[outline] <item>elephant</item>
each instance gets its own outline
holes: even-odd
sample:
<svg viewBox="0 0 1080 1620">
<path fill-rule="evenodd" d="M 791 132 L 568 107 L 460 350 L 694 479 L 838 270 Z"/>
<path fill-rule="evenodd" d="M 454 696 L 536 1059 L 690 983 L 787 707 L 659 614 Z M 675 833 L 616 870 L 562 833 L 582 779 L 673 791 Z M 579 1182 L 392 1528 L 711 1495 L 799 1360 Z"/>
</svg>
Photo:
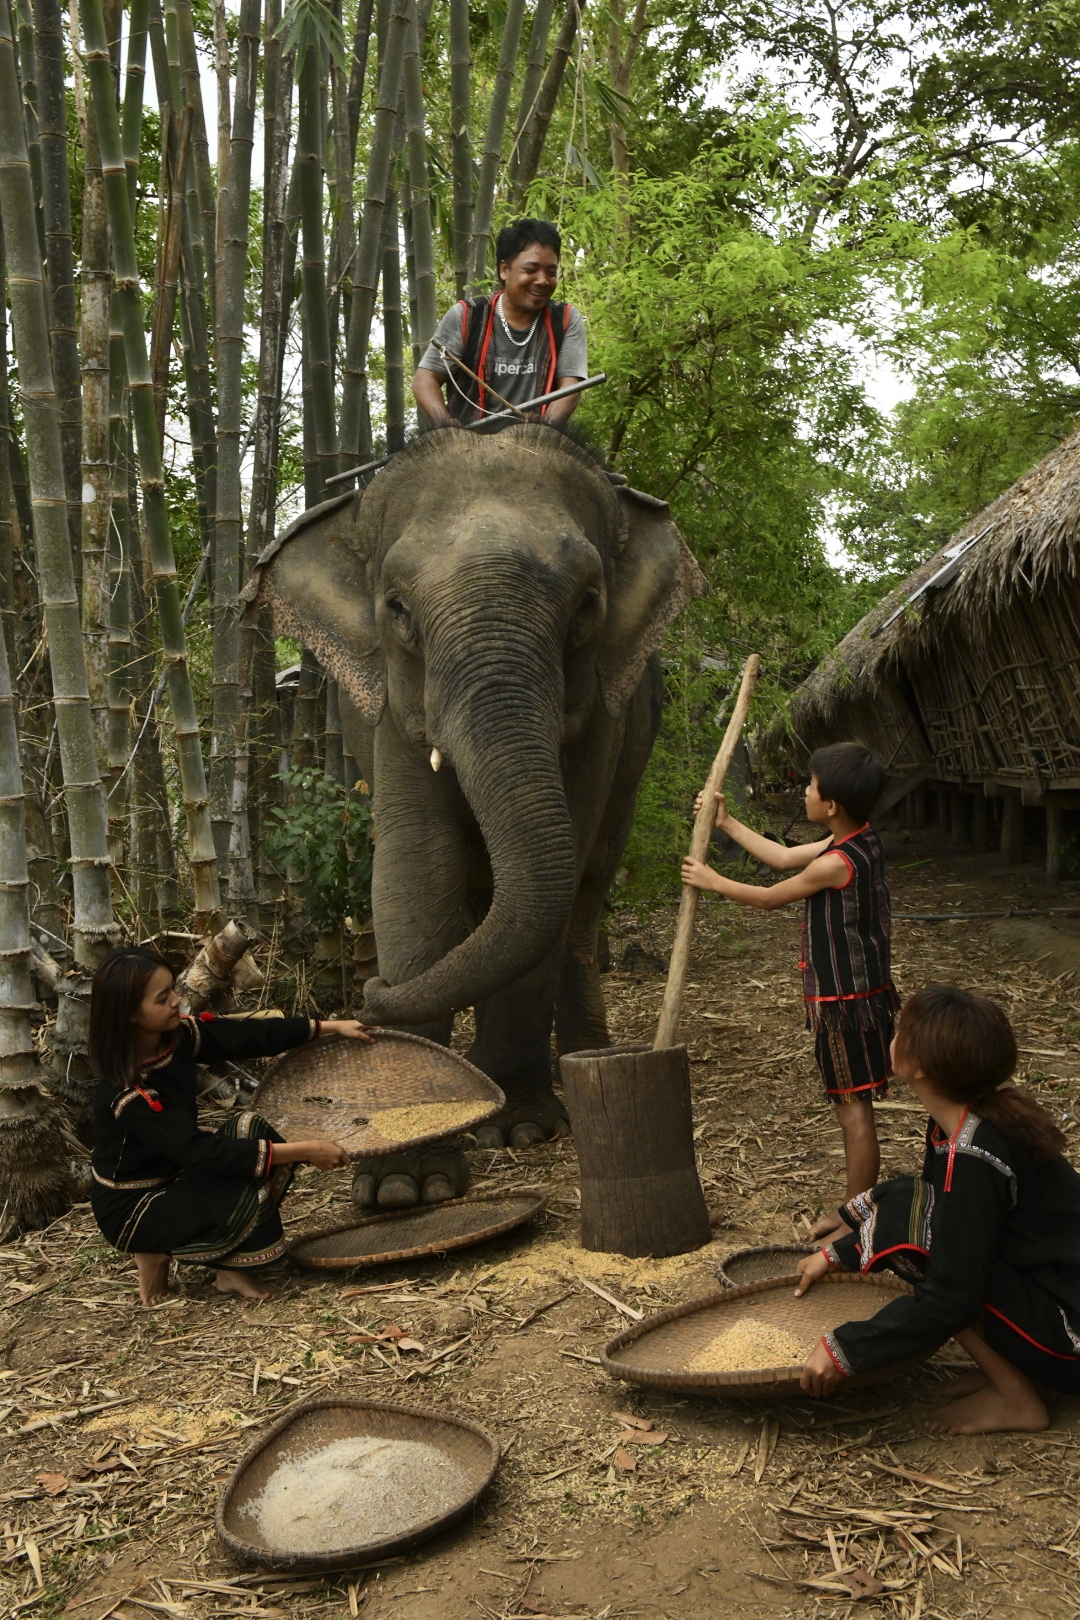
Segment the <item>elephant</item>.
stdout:
<svg viewBox="0 0 1080 1620">
<path fill-rule="evenodd" d="M 706 584 L 664 501 L 630 489 L 565 432 L 537 420 L 480 435 L 453 425 L 420 434 L 364 489 L 306 510 L 259 559 L 248 599 L 271 606 L 277 628 L 301 638 L 338 683 L 345 741 L 373 792 L 374 856 L 372 901 L 379 976 L 366 984 L 362 1017 L 449 1044 L 455 1011 L 473 1007 L 477 1033 L 467 1057 L 502 1087 L 507 1104 L 477 1135 L 481 1145 L 516 1146 L 567 1133 L 566 1116 L 552 1086 L 552 1029 L 559 1053 L 609 1045 L 596 950 L 599 922 L 629 837 L 637 790 L 661 722 L 662 676 L 657 648 L 667 627 Z M 362 1202 L 391 1205 L 452 1196 L 461 1177 L 398 1162 L 364 1164 Z"/>
</svg>

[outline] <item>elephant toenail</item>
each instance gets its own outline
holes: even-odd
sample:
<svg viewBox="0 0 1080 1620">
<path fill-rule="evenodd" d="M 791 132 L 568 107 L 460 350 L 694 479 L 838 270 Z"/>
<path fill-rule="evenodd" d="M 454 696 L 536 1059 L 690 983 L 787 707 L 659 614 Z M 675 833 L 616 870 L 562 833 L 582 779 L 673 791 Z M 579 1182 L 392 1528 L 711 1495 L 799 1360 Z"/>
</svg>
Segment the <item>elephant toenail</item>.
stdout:
<svg viewBox="0 0 1080 1620">
<path fill-rule="evenodd" d="M 375 1178 L 370 1174 L 360 1172 L 354 1178 L 351 1190 L 352 1201 L 361 1209 L 372 1209 L 377 1207 L 377 1192 Z"/>
<path fill-rule="evenodd" d="M 481 1125 L 475 1132 L 477 1147 L 485 1149 L 502 1149 L 507 1144 L 503 1132 L 499 1127 L 491 1125 Z"/>
<path fill-rule="evenodd" d="M 551 1138 L 552 1140 L 563 1139 L 571 1136 L 571 1127 L 569 1121 L 563 1117 L 559 1117 L 555 1122 Z"/>
<path fill-rule="evenodd" d="M 380 1208 L 395 1209 L 415 1206 L 419 1201 L 419 1189 L 413 1176 L 397 1173 L 385 1176 L 379 1183 L 377 1201 Z"/>
<path fill-rule="evenodd" d="M 538 1123 L 531 1121 L 524 1121 L 513 1126 L 509 1134 L 509 1146 L 514 1147 L 526 1147 L 545 1140 L 544 1134 Z"/>
<path fill-rule="evenodd" d="M 435 1173 L 426 1177 L 423 1182 L 421 1198 L 424 1204 L 433 1204 L 454 1198 L 455 1190 L 447 1177 L 440 1173 Z"/>
</svg>

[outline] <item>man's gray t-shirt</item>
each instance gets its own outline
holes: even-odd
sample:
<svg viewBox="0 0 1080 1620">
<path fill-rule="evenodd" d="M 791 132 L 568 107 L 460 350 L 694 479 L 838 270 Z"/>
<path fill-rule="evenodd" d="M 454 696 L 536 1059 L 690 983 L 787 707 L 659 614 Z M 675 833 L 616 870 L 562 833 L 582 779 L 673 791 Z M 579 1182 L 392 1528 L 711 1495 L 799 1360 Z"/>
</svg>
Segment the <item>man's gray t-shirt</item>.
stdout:
<svg viewBox="0 0 1080 1620">
<path fill-rule="evenodd" d="M 521 345 L 520 340 L 524 333 L 515 333 L 516 343 L 508 339 L 497 309 L 492 327 L 494 370 L 491 386 L 512 404 L 519 404 L 543 394 L 547 375 L 541 373 L 546 325 L 542 313 L 535 323 L 528 344 Z M 441 319 L 430 344 L 419 365 L 444 377 L 456 369 L 446 365 L 436 345 L 441 344 L 449 354 L 461 358 L 465 353 L 462 335 L 463 306 L 457 302 Z M 558 377 L 587 378 L 587 346 L 583 317 L 575 307 L 569 306 L 569 318 L 558 359 L 557 372 Z M 458 381 L 464 387 L 471 381 L 465 373 L 458 372 Z M 448 387 L 448 398 L 453 398 L 453 384 Z"/>
</svg>

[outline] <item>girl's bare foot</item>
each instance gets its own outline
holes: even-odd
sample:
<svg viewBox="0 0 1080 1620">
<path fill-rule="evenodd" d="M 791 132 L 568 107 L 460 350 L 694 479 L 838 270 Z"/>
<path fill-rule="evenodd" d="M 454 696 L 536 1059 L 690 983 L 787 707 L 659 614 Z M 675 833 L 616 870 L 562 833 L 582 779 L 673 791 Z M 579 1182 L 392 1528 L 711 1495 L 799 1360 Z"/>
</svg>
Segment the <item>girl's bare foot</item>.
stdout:
<svg viewBox="0 0 1080 1620">
<path fill-rule="evenodd" d="M 271 1297 L 271 1291 L 258 1287 L 254 1279 L 243 1271 L 222 1268 L 216 1272 L 215 1288 L 222 1293 L 236 1293 L 243 1297 L 260 1302 Z"/>
<path fill-rule="evenodd" d="M 168 1279 L 170 1255 L 151 1253 L 135 1253 L 134 1257 L 138 1278 L 141 1303 L 145 1306 L 151 1306 L 167 1298 L 169 1293 Z"/>
<path fill-rule="evenodd" d="M 1045 1429 L 1050 1421 L 1045 1404 L 1025 1378 L 1027 1389 L 1004 1392 L 989 1384 L 985 1389 L 949 1404 L 928 1421 L 928 1427 L 953 1434 L 981 1434 L 1006 1431 L 1035 1431 Z"/>
<path fill-rule="evenodd" d="M 950 1381 L 943 1392 L 948 1401 L 954 1401 L 986 1389 L 990 1382 L 987 1376 L 977 1368 L 973 1368 L 969 1371 L 963 1373 Z"/>
</svg>

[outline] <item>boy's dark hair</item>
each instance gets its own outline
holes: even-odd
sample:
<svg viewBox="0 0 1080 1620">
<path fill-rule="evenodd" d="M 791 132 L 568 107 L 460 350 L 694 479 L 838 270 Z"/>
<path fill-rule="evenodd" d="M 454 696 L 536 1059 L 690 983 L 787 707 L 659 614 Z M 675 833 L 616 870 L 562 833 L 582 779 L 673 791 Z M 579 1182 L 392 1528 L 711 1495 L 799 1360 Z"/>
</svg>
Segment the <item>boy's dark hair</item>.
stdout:
<svg viewBox="0 0 1080 1620">
<path fill-rule="evenodd" d="M 171 965 L 153 950 L 137 946 L 122 946 L 109 952 L 98 966 L 92 982 L 88 1040 L 88 1059 L 93 1074 L 121 1088 L 130 1085 L 135 1073 L 133 1015 L 137 1012 L 153 974 L 162 966 L 172 974 Z"/>
<path fill-rule="evenodd" d="M 955 1103 L 966 1105 L 1026 1147 L 1037 1161 L 1048 1162 L 1063 1152 L 1067 1142 L 1049 1115 L 1033 1098 L 1007 1083 L 1016 1068 L 1017 1042 L 1005 1011 L 989 998 L 949 985 L 933 985 L 916 991 L 903 1005 L 896 1037 L 897 1059 L 920 1070 L 937 1091 Z"/>
<path fill-rule="evenodd" d="M 815 751 L 809 759 L 809 772 L 817 781 L 819 794 L 823 800 L 833 800 L 841 806 L 850 818 L 861 823 L 867 820 L 884 787 L 887 773 L 873 752 L 860 742 L 850 741 L 831 745 Z"/>
<path fill-rule="evenodd" d="M 503 227 L 498 236 L 496 244 L 496 265 L 505 262 L 509 263 L 533 243 L 552 249 L 557 258 L 561 258 L 561 236 L 557 228 L 549 221 L 525 217 Z"/>
</svg>

